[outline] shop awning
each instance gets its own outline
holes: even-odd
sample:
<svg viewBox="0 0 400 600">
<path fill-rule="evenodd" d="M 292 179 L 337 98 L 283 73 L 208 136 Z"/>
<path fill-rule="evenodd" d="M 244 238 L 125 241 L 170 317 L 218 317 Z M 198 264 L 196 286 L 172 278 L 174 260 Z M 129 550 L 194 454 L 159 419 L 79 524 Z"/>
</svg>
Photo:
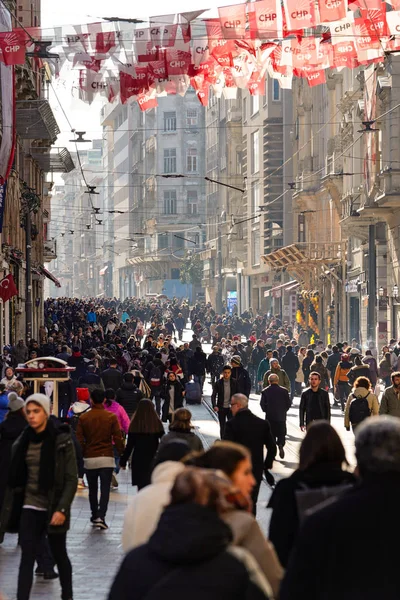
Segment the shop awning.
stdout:
<svg viewBox="0 0 400 600">
<path fill-rule="evenodd" d="M 40 266 L 40 270 L 41 274 L 53 282 L 56 286 L 60 288 L 61 286 L 61 284 L 57 278 L 49 271 L 43 266 Z"/>
<path fill-rule="evenodd" d="M 264 293 L 264 297 L 268 297 L 271 296 L 276 297 L 280 297 L 282 290 L 284 291 L 288 291 L 297 288 L 300 284 L 295 280 L 291 280 L 293 281 L 290 281 L 270 289 L 265 291 Z"/>
<path fill-rule="evenodd" d="M 105 275 L 106 272 L 108 268 L 108 265 L 104 266 L 99 272 L 100 277 L 101 276 Z"/>
</svg>

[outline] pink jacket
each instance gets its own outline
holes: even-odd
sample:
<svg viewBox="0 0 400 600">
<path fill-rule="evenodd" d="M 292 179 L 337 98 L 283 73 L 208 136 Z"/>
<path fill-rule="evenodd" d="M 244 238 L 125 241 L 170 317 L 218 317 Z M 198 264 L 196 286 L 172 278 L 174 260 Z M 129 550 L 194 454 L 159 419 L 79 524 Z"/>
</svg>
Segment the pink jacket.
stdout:
<svg viewBox="0 0 400 600">
<path fill-rule="evenodd" d="M 114 413 L 117 417 L 121 431 L 127 434 L 130 424 L 130 420 L 128 415 L 123 407 L 119 403 L 115 401 L 111 401 L 110 407 L 105 404 L 105 409 L 110 412 Z"/>
</svg>

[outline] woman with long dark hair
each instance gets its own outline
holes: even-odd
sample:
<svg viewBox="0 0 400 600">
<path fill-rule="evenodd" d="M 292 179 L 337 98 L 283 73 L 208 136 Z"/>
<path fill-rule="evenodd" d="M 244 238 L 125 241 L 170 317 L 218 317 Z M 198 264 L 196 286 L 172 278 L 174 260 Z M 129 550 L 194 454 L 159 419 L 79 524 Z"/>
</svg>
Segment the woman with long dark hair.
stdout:
<svg viewBox="0 0 400 600">
<path fill-rule="evenodd" d="M 340 486 L 353 484 L 355 480 L 354 475 L 344 469 L 348 464 L 344 447 L 336 430 L 326 421 L 321 420 L 311 423 L 303 440 L 300 449 L 298 469 L 288 478 L 279 481 L 268 504 L 268 508 L 272 508 L 272 513 L 269 532 L 269 539 L 274 545 L 281 563 L 285 568 L 288 563 L 291 551 L 296 539 L 300 521 L 302 517 L 300 499 L 300 492 L 315 491 L 319 488 L 332 488 L 339 490 Z"/>
<path fill-rule="evenodd" d="M 128 439 L 125 451 L 120 459 L 120 467 L 124 469 L 131 454 L 132 486 L 137 485 L 139 490 L 150 483 L 152 461 L 158 449 L 160 440 L 164 434 L 164 429 L 162 423 L 155 410 L 153 403 L 147 399 L 142 399 L 139 403 L 136 411 L 132 418 L 128 432 Z"/>
</svg>

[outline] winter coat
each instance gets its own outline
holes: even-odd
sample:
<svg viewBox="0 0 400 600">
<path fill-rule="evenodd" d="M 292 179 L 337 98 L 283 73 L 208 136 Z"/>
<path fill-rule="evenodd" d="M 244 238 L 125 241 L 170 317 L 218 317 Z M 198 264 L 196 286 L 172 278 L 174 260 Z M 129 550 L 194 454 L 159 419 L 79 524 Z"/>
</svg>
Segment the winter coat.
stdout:
<svg viewBox="0 0 400 600">
<path fill-rule="evenodd" d="M 281 362 L 283 370 L 285 371 L 290 379 L 294 379 L 299 368 L 300 364 L 298 358 L 292 349 L 291 351 L 287 351 L 283 357 Z"/>
<path fill-rule="evenodd" d="M 301 396 L 299 413 L 300 419 L 300 427 L 307 426 L 314 420 L 324 419 L 330 422 L 331 417 L 329 396 L 328 392 L 320 388 L 317 393 L 319 397 L 315 398 L 315 393 L 314 393 L 310 387 L 303 392 Z M 314 404 L 317 399 L 318 405 Z"/>
<path fill-rule="evenodd" d="M 240 393 L 245 395 L 245 396 L 249 397 L 251 389 L 251 380 L 248 372 L 242 365 L 237 367 L 233 367 L 231 374 L 231 379 L 236 382 L 237 389 L 236 393 Z"/>
<path fill-rule="evenodd" d="M 182 440 L 186 442 L 192 451 L 196 451 L 199 452 L 203 451 L 203 444 L 199 436 L 195 433 L 191 431 L 187 432 L 170 430 L 167 434 L 163 436 L 160 444 L 160 448 L 167 443 L 172 440 Z"/>
<path fill-rule="evenodd" d="M 367 356 L 363 359 L 363 363 L 369 365 L 370 372 L 369 377 L 372 386 L 374 389 L 376 385 L 378 380 L 378 376 L 379 376 L 377 363 L 376 359 L 372 356 Z"/>
<path fill-rule="evenodd" d="M 125 410 L 129 418 L 131 418 L 135 412 L 139 403 L 144 397 L 142 392 L 134 383 L 130 382 L 122 381 L 122 385 L 118 389 L 116 393 L 116 400 Z"/>
<path fill-rule="evenodd" d="M 256 346 L 253 350 L 251 356 L 250 362 L 255 369 L 257 370 L 261 361 L 265 358 L 266 353 L 265 349 L 258 346 Z"/>
<path fill-rule="evenodd" d="M 291 405 L 291 400 L 287 389 L 277 384 L 272 384 L 262 390 L 260 404 L 261 408 L 265 414 L 265 418 L 269 421 L 282 422 L 286 422 L 287 412 Z"/>
<path fill-rule="evenodd" d="M 264 469 L 271 469 L 276 450 L 276 444 L 271 432 L 269 422 L 260 418 L 255 415 L 248 409 L 242 409 L 237 412 L 235 416 L 226 423 L 224 435 L 223 439 L 235 442 L 243 445 L 249 449 L 252 457 L 253 473 L 257 482 L 261 482 Z M 267 455 L 264 460 L 264 446 L 267 450 Z"/>
<path fill-rule="evenodd" d="M 140 433 L 128 432 L 127 445 L 120 459 L 120 466 L 125 467 L 131 455 L 131 472 L 132 486 L 137 485 L 141 488 L 149 484 L 151 479 L 151 466 L 155 455 L 158 449 L 160 440 L 164 434 L 164 431 L 155 433 Z"/>
<path fill-rule="evenodd" d="M 303 362 L 302 361 L 302 366 L 304 377 L 304 382 L 307 386 L 308 384 L 309 377 L 311 370 L 311 364 L 313 363 L 314 359 L 313 357 L 305 356 Z"/>
<path fill-rule="evenodd" d="M 129 429 L 130 423 L 130 419 L 126 411 L 123 406 L 122 406 L 117 402 L 111 400 L 111 404 L 108 406 L 106 402 L 104 406 L 107 411 L 116 414 L 120 428 L 123 433 L 127 434 Z"/>
<path fill-rule="evenodd" d="M 245 549 L 228 546 L 232 540 L 232 534 L 228 525 L 221 520 L 215 512 L 204 506 L 193 504 L 179 504 L 166 507 L 155 530 L 148 543 L 133 550 L 126 556 L 118 572 L 111 588 L 108 600 L 154 600 L 162 598 L 170 600 L 187 600 L 189 593 L 191 600 L 243 600 L 266 600 L 272 597 L 272 590 L 261 573 L 253 557 Z"/>
<path fill-rule="evenodd" d="M 264 376 L 263 385 L 264 388 L 269 386 L 269 381 L 268 379 L 270 374 L 275 374 L 278 376 L 279 380 L 279 385 L 285 388 L 290 392 L 291 388 L 290 380 L 286 372 L 282 369 L 271 368 Z"/>
<path fill-rule="evenodd" d="M 206 366 L 207 372 L 214 376 L 219 376 L 222 372 L 225 362 L 224 358 L 219 352 L 214 354 L 214 352 L 209 355 L 207 359 Z"/>
<path fill-rule="evenodd" d="M 391 387 L 386 388 L 382 396 L 379 414 L 384 415 L 389 415 L 397 417 L 400 417 L 400 390 L 398 395 L 394 386 L 389 386 Z"/>
<path fill-rule="evenodd" d="M 263 358 L 259 364 L 257 372 L 257 381 L 262 383 L 266 372 L 269 371 L 270 367 L 270 362 L 268 358 Z"/>
<path fill-rule="evenodd" d="M 78 480 L 76 456 L 69 426 L 64 423 L 60 423 L 54 420 L 56 431 L 54 468 L 54 482 L 48 493 L 49 508 L 47 529 L 49 533 L 64 533 L 69 530 L 70 520 L 70 508 L 76 492 Z M 25 493 L 25 487 L 12 489 L 8 487 L 5 494 L 0 520 L 0 532 L 18 533 L 19 525 Z M 54 512 L 62 512 L 67 518 L 62 526 L 51 526 L 50 521 Z M 10 470 L 13 469 L 13 460 L 22 441 L 22 435 L 13 444 Z"/>
<path fill-rule="evenodd" d="M 365 364 L 361 365 L 356 365 L 351 368 L 347 374 L 349 385 L 353 385 L 357 378 L 360 377 L 365 377 L 369 379 L 370 381 L 370 370 L 369 365 Z"/>
<path fill-rule="evenodd" d="M 280 592 L 280 600 L 374 600 L 378 598 L 386 600 L 398 600 L 400 593 L 397 546 L 400 533 L 400 521 L 397 517 L 400 504 L 400 485 L 398 473 L 366 478 L 336 501 L 310 515 L 305 521 L 299 534 Z"/>
<path fill-rule="evenodd" d="M 368 404 L 370 411 L 371 416 L 379 414 L 379 403 L 378 399 L 376 395 L 370 391 L 362 387 L 358 387 L 350 394 L 346 403 L 345 409 L 345 413 L 344 422 L 345 428 L 349 430 L 350 426 L 350 422 L 349 415 L 351 402 L 356 398 L 367 398 Z"/>
<path fill-rule="evenodd" d="M 161 515 L 164 509 L 170 502 L 170 491 L 175 481 L 177 475 L 183 471 L 185 467 L 181 462 L 167 461 L 158 465 L 154 470 L 151 476 L 151 483 L 130 499 L 125 514 L 122 535 L 122 546 L 125 553 L 143 544 L 147 543 L 156 528 Z"/>
<path fill-rule="evenodd" d="M 9 471 L 11 463 L 11 457 L 12 445 L 22 432 L 27 426 L 27 421 L 20 411 L 10 412 L 5 420 L 0 425 L 0 513 L 7 485 Z"/>
<path fill-rule="evenodd" d="M 9 411 L 8 410 L 8 393 L 4 392 L 5 393 L 0 394 L 0 423 L 2 423 L 5 417 Z"/>
<path fill-rule="evenodd" d="M 105 389 L 112 388 L 115 392 L 121 387 L 123 380 L 123 376 L 121 371 L 115 368 L 110 367 L 102 372 L 101 375 L 105 388 Z"/>
<path fill-rule="evenodd" d="M 391 376 L 392 370 L 391 363 L 385 359 L 382 359 L 379 363 L 379 377 L 384 380 L 386 378 Z"/>
<path fill-rule="evenodd" d="M 304 373 L 302 368 L 303 362 L 305 357 L 300 353 L 297 355 L 299 362 L 299 368 L 296 374 L 296 380 L 294 380 L 298 383 L 304 383 Z"/>
<path fill-rule="evenodd" d="M 76 352 L 71 355 L 68 359 L 68 366 L 76 368 L 74 369 L 76 370 L 71 372 L 71 377 L 74 381 L 78 381 L 80 377 L 82 377 L 86 372 L 86 364 L 84 359 L 80 352 Z"/>
<path fill-rule="evenodd" d="M 91 373 L 89 372 L 84 375 L 80 377 L 78 383 L 79 387 L 87 387 L 90 393 L 96 389 L 105 390 L 103 380 L 95 373 Z"/>
<path fill-rule="evenodd" d="M 162 421 L 167 422 L 170 411 L 170 389 L 173 385 L 175 389 L 174 396 L 174 411 L 179 408 L 183 407 L 183 399 L 184 401 L 183 392 L 184 390 L 182 385 L 177 379 L 173 382 L 167 381 L 164 385 L 162 389 L 161 396 L 164 400 L 162 408 Z"/>
<path fill-rule="evenodd" d="M 334 377 L 334 385 L 336 385 L 340 382 L 343 382 L 348 383 L 348 373 L 353 366 L 352 362 L 346 361 L 340 361 L 337 366 Z"/>
<path fill-rule="evenodd" d="M 211 398 L 212 406 L 222 409 L 224 404 L 224 381 L 222 377 L 214 384 Z M 230 399 L 234 394 L 238 393 L 237 383 L 230 378 Z"/>
<path fill-rule="evenodd" d="M 269 530 L 269 539 L 275 548 L 281 564 L 286 567 L 297 536 L 299 525 L 299 520 L 296 497 L 296 490 L 300 490 L 304 485 L 313 488 L 326 487 L 355 482 L 353 475 L 331 464 L 322 463 L 314 465 L 303 471 L 297 470 L 288 477 L 279 481 L 268 503 L 268 508 L 272 508 L 272 512 Z"/>
<path fill-rule="evenodd" d="M 207 358 L 205 352 L 196 350 L 192 358 L 189 359 L 188 368 L 189 374 L 199 376 L 204 376 L 206 372 L 206 362 Z"/>
<path fill-rule="evenodd" d="M 104 404 L 93 404 L 92 409 L 79 417 L 76 434 L 79 443 L 82 449 L 84 458 L 114 457 L 113 441 L 118 453 L 122 454 L 124 447 L 122 436 L 117 417 L 104 409 Z"/>
</svg>

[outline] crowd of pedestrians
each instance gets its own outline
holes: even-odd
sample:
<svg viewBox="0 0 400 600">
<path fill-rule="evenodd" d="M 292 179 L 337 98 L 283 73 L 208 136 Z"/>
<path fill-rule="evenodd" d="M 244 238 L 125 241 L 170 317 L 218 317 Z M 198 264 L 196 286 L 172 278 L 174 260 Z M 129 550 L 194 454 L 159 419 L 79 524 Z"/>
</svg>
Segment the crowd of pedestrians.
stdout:
<svg viewBox="0 0 400 600">
<path fill-rule="evenodd" d="M 205 595 L 213 599 L 372 598 L 399 598 L 394 554 L 387 551 L 398 529 L 387 527 L 400 497 L 400 344 L 392 340 L 379 357 L 372 344 L 363 352 L 356 340 L 327 346 L 277 318 L 251 313 L 217 315 L 209 303 L 193 306 L 179 300 L 101 300 L 53 299 L 46 301 L 44 326 L 40 328 L 39 339 L 3 348 L 0 390 L 0 543 L 6 533 L 17 533 L 21 552 L 16 600 L 29 600 L 34 574 L 45 579 L 59 578 L 63 600 L 73 599 L 72 569 L 66 543 L 72 504 L 77 488 L 88 488 L 91 527 L 106 531 L 110 489 L 117 489 L 120 469 L 130 469 L 131 483 L 138 488 L 126 511 L 122 540 L 125 556 L 109 593 L 109 600 L 152 600 L 166 594 L 179 600 L 189 585 L 195 599 Z M 44 356 L 62 359 L 72 368 L 71 379 L 59 385 L 58 414 L 53 414 L 51 385 L 35 393 L 14 368 Z M 306 433 L 301 443 L 298 467 L 290 477 L 276 483 L 272 471 L 274 459 L 284 459 L 289 409 L 298 410 L 300 429 Z M 221 440 L 206 450 L 193 425 L 190 405 L 202 403 L 207 374 L 212 386 L 210 407 L 217 414 Z M 358 469 L 352 473 L 340 436 L 330 424 L 332 414 L 343 415 L 343 428 L 354 431 Z M 268 540 L 255 519 L 259 491 L 264 476 L 273 491 L 268 506 L 272 512 Z M 383 582 L 367 562 L 368 542 L 391 573 Z M 261 419 L 249 409 L 250 393 L 260 394 Z M 193 340 L 183 343 L 183 331 L 190 323 Z M 346 579 L 348 564 L 354 564 L 354 576 Z M 205 340 L 213 346 L 209 355 L 203 350 Z M 386 507 L 379 489 L 389 496 Z"/>
</svg>

